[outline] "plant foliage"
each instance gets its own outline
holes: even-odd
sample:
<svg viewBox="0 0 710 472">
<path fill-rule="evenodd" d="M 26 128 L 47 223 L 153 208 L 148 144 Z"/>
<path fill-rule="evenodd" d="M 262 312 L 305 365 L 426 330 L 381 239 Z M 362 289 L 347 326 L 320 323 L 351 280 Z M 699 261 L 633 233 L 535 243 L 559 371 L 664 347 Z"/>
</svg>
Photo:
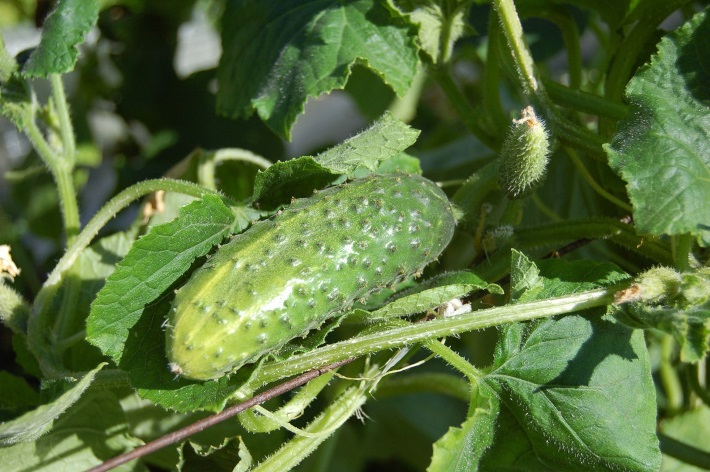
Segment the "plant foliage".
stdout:
<svg viewBox="0 0 710 472">
<path fill-rule="evenodd" d="M 555 470 L 692 470 L 710 467 L 706 436 L 710 395 L 707 360 L 710 337 L 710 91 L 710 17 L 706 0 L 565 0 L 143 1 L 56 0 L 45 13 L 46 2 L 10 2 L 0 5 L 0 326 L 0 460 L 3 470 L 123 470 L 352 471 L 385 469 L 442 471 Z M 166 355 L 166 329 L 177 291 L 199 270 L 213 270 L 219 248 L 234 238 L 256 241 L 267 256 L 281 241 L 257 237 L 281 215 L 308 210 L 309 195 L 374 174 L 398 174 L 381 180 L 402 200 L 402 174 L 418 174 L 437 183 L 450 222 L 456 217 L 455 235 L 439 258 L 421 246 L 414 223 L 426 208 L 401 216 L 372 194 L 338 207 L 338 251 L 348 256 L 329 265 L 335 274 L 345 265 L 390 266 L 364 258 L 358 242 L 377 232 L 391 238 L 379 249 L 417 248 L 375 291 L 351 291 L 364 277 L 339 281 L 348 303 L 319 327 L 315 321 L 299 336 L 212 381 L 185 378 Z M 308 238 L 333 212 L 326 208 L 320 220 L 287 225 L 291 251 L 288 261 L 317 261 L 337 253 Z M 256 310 L 239 312 L 241 330 L 267 328 L 259 314 L 271 305 L 255 300 Z M 299 296 L 291 277 L 283 282 L 282 307 Z M 390 228 L 357 219 L 366 204 Z M 21 51 L 17 31 L 35 32 L 35 45 Z M 202 287 L 216 303 L 225 298 L 218 287 Z"/>
</svg>

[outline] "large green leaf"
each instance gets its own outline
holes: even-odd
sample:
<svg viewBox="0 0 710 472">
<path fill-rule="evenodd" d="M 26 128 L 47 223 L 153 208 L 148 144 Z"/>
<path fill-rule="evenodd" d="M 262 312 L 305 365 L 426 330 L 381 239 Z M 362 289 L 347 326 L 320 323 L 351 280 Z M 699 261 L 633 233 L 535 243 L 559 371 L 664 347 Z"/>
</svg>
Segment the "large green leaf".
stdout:
<svg viewBox="0 0 710 472">
<path fill-rule="evenodd" d="M 375 71 L 401 96 L 407 91 L 416 72 L 417 64 L 417 50 L 413 42 L 413 31 L 376 0 L 358 0 L 347 2 L 332 0 L 244 0 L 228 2 L 224 13 L 222 38 L 223 52 L 218 72 L 219 89 L 218 108 L 225 115 L 233 117 L 248 116 L 255 109 L 268 126 L 287 138 L 291 127 L 301 112 L 307 99 L 345 86 L 354 64 L 361 63 Z"/>
<path fill-rule="evenodd" d="M 45 77 L 53 73 L 64 73 L 73 70 L 78 54 L 77 46 L 84 41 L 84 37 L 98 20 L 99 4 L 98 0 L 59 0 L 55 9 L 50 13 L 45 22 L 40 43 L 30 56 L 23 69 L 23 73 L 30 77 Z"/>
<path fill-rule="evenodd" d="M 509 326 L 504 329 L 495 356 L 493 368 L 484 379 L 501 401 L 501 414 L 498 419 L 493 444 L 480 460 L 483 470 L 497 470 L 508 467 L 514 470 L 588 470 L 593 469 L 658 470 L 660 454 L 655 433 L 655 396 L 648 357 L 642 331 L 633 331 L 608 319 L 590 313 Z M 612 284 L 628 277 L 610 264 L 576 261 L 549 260 L 537 263 L 541 280 L 534 280 L 530 286 L 532 297 L 523 288 L 519 300 L 543 299 Z M 534 271 L 520 254 L 516 265 L 511 270 L 511 283 L 519 288 L 525 287 Z"/>
<path fill-rule="evenodd" d="M 153 227 L 147 235 L 135 242 L 126 256 L 119 264 L 93 302 L 87 324 L 87 339 L 105 354 L 110 356 L 119 364 L 123 355 L 123 348 L 131 331 L 139 320 L 146 305 L 152 302 L 188 271 L 195 259 L 206 254 L 229 233 L 235 216 L 216 196 L 206 196 L 183 208 L 175 221 Z"/>
<path fill-rule="evenodd" d="M 470 409 L 471 415 L 483 409 L 497 414 L 492 430 L 487 417 L 466 420 L 457 432 L 448 434 L 449 463 L 460 451 L 469 450 L 469 463 L 478 465 L 478 470 L 518 470 L 522 471 L 553 470 L 657 470 L 660 464 L 660 454 L 655 433 L 656 404 L 648 357 L 642 331 L 629 329 L 604 317 L 596 309 L 594 313 L 581 313 L 560 318 L 508 325 L 502 330 L 493 365 L 480 382 L 482 386 Z M 528 301 L 559 296 L 615 283 L 628 277 L 611 264 L 586 261 L 569 262 L 558 260 L 543 261 L 536 265 L 518 252 L 512 257 L 511 285 L 515 290 L 515 301 Z M 443 470 L 465 470 L 451 465 Z"/>
<path fill-rule="evenodd" d="M 627 86 L 626 96 L 630 103 L 631 111 L 626 119 L 621 122 L 611 144 L 607 149 L 612 167 L 628 183 L 628 193 L 634 208 L 634 220 L 640 232 L 658 235 L 692 233 L 710 242 L 710 105 L 710 70 L 707 66 L 710 61 L 710 47 L 707 40 L 710 35 L 710 16 L 705 12 L 697 15 L 688 23 L 663 39 L 650 63 L 639 71 Z"/>
</svg>

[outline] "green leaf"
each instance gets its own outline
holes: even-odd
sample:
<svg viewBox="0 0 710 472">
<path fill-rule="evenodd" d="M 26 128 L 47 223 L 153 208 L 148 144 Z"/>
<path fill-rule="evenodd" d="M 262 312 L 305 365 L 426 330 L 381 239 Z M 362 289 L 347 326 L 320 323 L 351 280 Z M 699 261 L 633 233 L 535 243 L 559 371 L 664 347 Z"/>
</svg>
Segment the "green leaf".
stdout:
<svg viewBox="0 0 710 472">
<path fill-rule="evenodd" d="M 418 27 L 418 41 L 421 48 L 429 57 L 433 63 L 444 61 L 451 57 L 454 44 L 464 33 L 467 27 L 467 14 L 471 0 L 441 1 L 437 0 L 389 0 L 394 9 L 408 18 L 411 23 Z"/>
<path fill-rule="evenodd" d="M 291 127 L 301 112 L 307 99 L 345 86 L 354 63 L 364 64 L 377 73 L 401 96 L 408 90 L 417 70 L 417 50 L 413 43 L 413 33 L 407 25 L 375 0 L 359 0 L 348 2 L 332 0 L 249 0 L 228 2 L 224 13 L 222 38 L 223 52 L 218 71 L 219 90 L 218 97 L 218 110 L 229 117 L 247 117 L 255 110 L 268 126 L 284 137 L 289 137 Z"/>
<path fill-rule="evenodd" d="M 87 373 L 83 378 L 52 402 L 41 406 L 13 420 L 0 424 L 0 446 L 8 446 L 16 443 L 33 441 L 40 437 L 52 428 L 57 418 L 76 402 L 83 394 L 95 378 L 95 374 L 107 364 L 103 363 L 93 370 Z M 0 454 L 7 450 L 0 447 Z M 11 467 L 7 470 L 18 470 Z M 3 460 L 3 467 L 7 466 Z"/>
<path fill-rule="evenodd" d="M 441 275 L 423 283 L 405 292 L 402 296 L 371 313 L 368 318 L 373 319 L 401 316 L 428 311 L 454 299 L 463 297 L 475 290 L 484 290 L 494 293 L 502 293 L 502 289 L 497 284 L 489 284 L 474 273 L 469 271 L 461 271 Z"/>
<path fill-rule="evenodd" d="M 497 397 L 490 392 L 485 384 L 480 384 L 478 393 L 472 401 L 472 411 L 462 425 L 456 428 L 450 428 L 447 433 L 434 443 L 432 460 L 426 471 L 433 472 L 466 472 L 479 470 L 479 459 L 487 448 L 491 445 L 494 435 L 496 419 L 499 413 L 500 403 Z"/>
<path fill-rule="evenodd" d="M 528 258 L 522 253 L 514 249 L 511 252 L 511 270 L 510 275 L 511 279 L 510 296 L 511 303 L 525 301 L 534 300 L 539 292 L 544 289 L 544 281 L 540 276 L 539 268 Z"/>
<path fill-rule="evenodd" d="M 17 70 L 17 64 L 13 57 L 8 53 L 3 39 L 1 34 L 0 36 L 0 83 L 7 82 L 10 78 Z"/>
<path fill-rule="evenodd" d="M 239 444 L 238 455 L 240 460 L 238 464 L 234 467 L 234 472 L 246 472 L 252 467 L 253 461 L 252 457 L 247 447 L 244 443 L 241 437 L 238 438 Z"/>
<path fill-rule="evenodd" d="M 118 264 L 115 272 L 109 277 L 93 303 L 87 323 L 87 339 L 119 364 L 123 355 L 123 349 L 131 329 L 136 325 L 146 305 L 152 302 L 188 271 L 194 260 L 206 254 L 228 234 L 235 217 L 218 197 L 207 195 L 203 199 L 193 202 L 182 209 L 179 216 L 172 222 L 153 227 L 148 234 L 134 243 L 126 257 Z"/>
<path fill-rule="evenodd" d="M 493 367 L 482 380 L 500 400 L 501 407 L 492 444 L 481 457 L 481 470 L 523 469 L 528 470 L 657 470 L 661 462 L 655 430 L 656 403 L 648 356 L 642 331 L 633 331 L 606 318 L 600 318 L 598 312 L 585 315 L 570 315 L 557 320 L 551 319 L 526 324 L 518 323 L 505 327 L 495 353 Z M 534 299 L 544 299 L 616 283 L 628 277 L 610 264 L 579 261 L 546 260 L 539 263 L 539 273 L 542 277 L 542 289 L 537 281 L 533 283 Z M 520 282 L 525 279 L 522 275 L 534 272 L 528 264 L 518 264 L 524 271 L 512 270 Z M 528 292 L 523 292 L 520 299 L 528 299 Z"/>
<path fill-rule="evenodd" d="M 656 407 L 654 390 L 643 334 L 640 330 L 632 331 L 622 326 L 596 317 L 568 316 L 558 320 L 548 320 L 534 325 L 527 330 L 509 329 L 502 343 L 517 348 L 496 359 L 497 367 L 486 376 L 485 381 L 498 395 L 503 406 L 492 447 L 485 452 L 482 462 L 485 469 L 494 470 L 526 464 L 526 470 L 658 470 L 660 456 L 655 430 Z"/>
<path fill-rule="evenodd" d="M 690 233 L 710 242 L 710 184 L 710 112 L 708 108 L 710 97 L 707 86 L 710 81 L 710 70 L 704 66 L 710 62 L 710 49 L 707 45 L 707 39 L 710 35 L 710 15 L 701 12 L 689 22 L 663 39 L 649 65 L 642 68 L 627 85 L 626 96 L 632 109 L 627 118 L 620 123 L 618 131 L 607 150 L 612 168 L 627 182 L 628 193 L 634 208 L 633 215 L 639 232 L 653 235 Z"/>
<path fill-rule="evenodd" d="M 283 162 L 277 162 L 266 170 L 257 174 L 255 179 L 253 199 L 258 208 L 267 210 L 276 208 L 281 204 L 285 204 L 293 198 L 300 198 L 308 196 L 315 189 L 323 187 L 337 179 L 337 174 L 333 173 L 309 156 L 306 156 Z"/>
<path fill-rule="evenodd" d="M 91 390 L 57 420 L 47 434 L 32 442 L 24 442 L 0 449 L 0 459 L 4 470 L 18 471 L 23 470 L 71 471 L 82 470 L 98 465 L 115 456 L 141 445 L 142 441 L 132 437 L 128 434 L 126 421 L 118 401 L 110 390 L 103 389 Z M 134 462 L 116 470 L 146 471 L 144 467 L 138 466 Z"/>
<path fill-rule="evenodd" d="M 0 421 L 6 420 L 15 417 L 33 407 L 39 403 L 39 395 L 35 389 L 29 385 L 25 379 L 5 371 L 0 371 Z"/>
<path fill-rule="evenodd" d="M 3 74 L 8 76 L 0 81 L 0 114 L 16 125 L 19 130 L 24 130 L 29 122 L 34 119 L 34 110 L 27 86 L 23 80 L 17 74 L 13 73 L 7 74 L 3 70 Z"/>
<path fill-rule="evenodd" d="M 395 118 L 390 113 L 386 113 L 366 130 L 336 146 L 317 155 L 314 159 L 320 164 L 334 173 L 341 174 L 349 174 L 353 172 L 359 167 L 364 167 L 374 172 L 381 163 L 396 156 L 416 142 L 420 132 Z"/>
<path fill-rule="evenodd" d="M 78 45 L 83 42 L 84 37 L 97 21 L 100 3 L 96 0 L 59 0 L 56 7 L 46 18 L 42 32 L 40 43 L 30 56 L 23 68 L 23 73 L 29 77 L 46 77 L 50 74 L 57 73 L 65 73 L 73 70 L 78 54 Z"/>
<path fill-rule="evenodd" d="M 385 171 L 393 168 L 413 169 L 412 161 L 402 156 L 402 152 L 414 143 L 420 132 L 412 128 L 386 113 L 369 128 L 338 145 L 313 157 L 307 156 L 283 162 L 278 162 L 256 176 L 253 198 L 262 209 L 273 209 L 295 197 L 304 197 L 334 181 L 340 175 L 353 175 L 363 168 L 373 171 Z"/>
</svg>

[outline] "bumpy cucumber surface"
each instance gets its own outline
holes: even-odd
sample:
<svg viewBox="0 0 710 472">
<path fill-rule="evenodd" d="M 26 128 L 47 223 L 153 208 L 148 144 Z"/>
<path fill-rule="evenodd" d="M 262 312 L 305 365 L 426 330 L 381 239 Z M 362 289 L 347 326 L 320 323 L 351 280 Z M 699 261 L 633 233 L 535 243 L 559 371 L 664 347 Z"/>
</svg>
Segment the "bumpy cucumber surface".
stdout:
<svg viewBox="0 0 710 472">
<path fill-rule="evenodd" d="M 215 379 L 227 374 L 319 326 L 327 319 L 340 313 L 361 297 L 420 271 L 443 251 L 452 237 L 456 220 L 446 196 L 435 184 L 419 176 L 394 174 L 369 177 L 318 192 L 313 197 L 298 200 L 270 219 L 259 222 L 220 248 L 177 292 L 169 316 L 166 334 L 167 357 L 172 372 L 197 380 Z"/>
</svg>

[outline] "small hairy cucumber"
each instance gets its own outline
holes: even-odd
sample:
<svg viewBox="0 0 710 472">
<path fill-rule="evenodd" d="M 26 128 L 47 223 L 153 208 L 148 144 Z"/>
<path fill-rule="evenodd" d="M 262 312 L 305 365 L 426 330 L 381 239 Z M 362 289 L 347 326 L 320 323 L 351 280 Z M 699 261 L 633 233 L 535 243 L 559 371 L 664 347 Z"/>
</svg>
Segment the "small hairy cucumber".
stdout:
<svg viewBox="0 0 710 472">
<path fill-rule="evenodd" d="M 522 118 L 514 120 L 510 130 L 504 140 L 501 150 L 499 164 L 499 181 L 502 189 L 510 199 L 521 199 L 531 194 L 544 180 L 549 159 L 550 150 L 548 133 L 544 125 L 537 117 L 532 107 L 528 106 L 521 112 Z"/>
<path fill-rule="evenodd" d="M 310 198 L 297 200 L 272 218 L 257 223 L 222 247 L 177 291 L 166 326 L 166 346 L 170 369 L 177 374 L 196 380 L 215 379 L 235 370 L 314 328 L 346 309 L 356 300 L 420 271 L 441 253 L 451 240 L 456 222 L 452 206 L 444 193 L 432 182 L 422 177 L 402 174 L 372 176 L 320 191 Z"/>
</svg>

